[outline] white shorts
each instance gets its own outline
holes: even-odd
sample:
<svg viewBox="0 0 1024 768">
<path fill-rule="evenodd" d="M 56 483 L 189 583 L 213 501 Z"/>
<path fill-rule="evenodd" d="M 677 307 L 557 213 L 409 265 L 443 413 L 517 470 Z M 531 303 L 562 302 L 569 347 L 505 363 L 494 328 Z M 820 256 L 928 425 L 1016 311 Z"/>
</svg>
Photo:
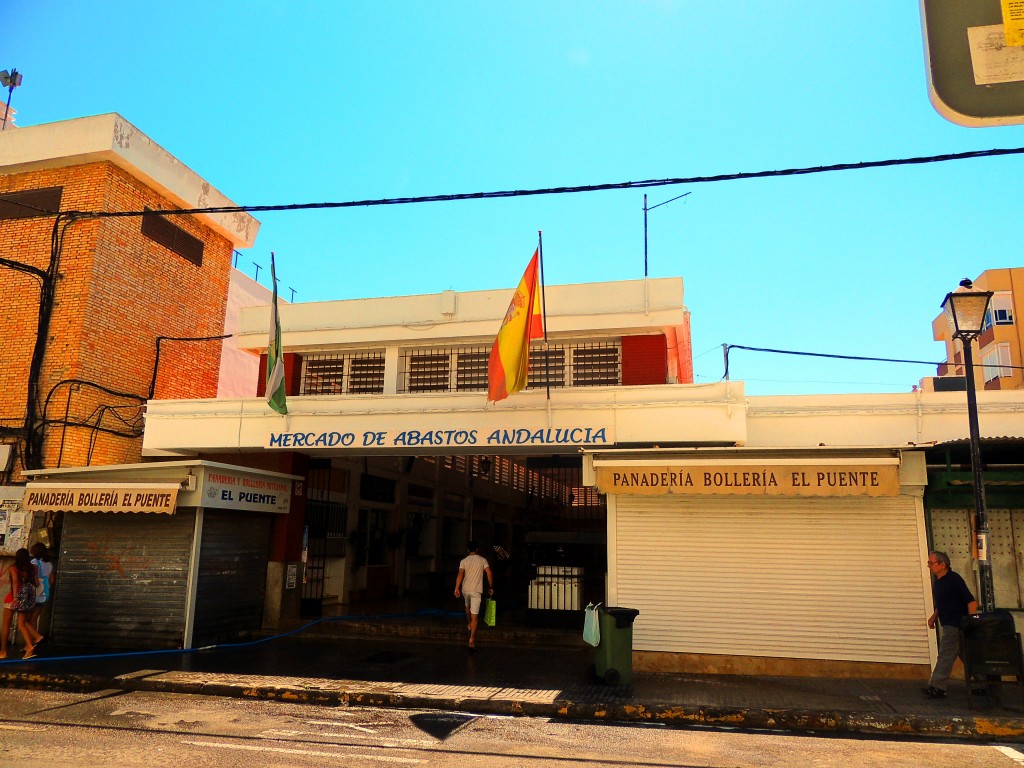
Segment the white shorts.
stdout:
<svg viewBox="0 0 1024 768">
<path fill-rule="evenodd" d="M 463 593 L 464 602 L 470 613 L 474 615 L 479 615 L 482 599 L 482 593 Z"/>
</svg>

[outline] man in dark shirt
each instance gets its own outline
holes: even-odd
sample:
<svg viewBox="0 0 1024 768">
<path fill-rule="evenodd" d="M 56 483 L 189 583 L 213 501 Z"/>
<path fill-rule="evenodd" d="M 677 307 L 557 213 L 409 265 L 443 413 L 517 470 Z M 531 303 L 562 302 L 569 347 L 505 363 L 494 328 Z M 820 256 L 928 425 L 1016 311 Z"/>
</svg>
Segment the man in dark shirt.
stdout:
<svg viewBox="0 0 1024 768">
<path fill-rule="evenodd" d="M 954 662 L 961 653 L 961 624 L 964 617 L 977 612 L 978 603 L 960 575 L 951 570 L 948 555 L 940 551 L 931 551 L 928 558 L 928 567 L 933 577 L 932 586 L 934 611 L 927 621 L 929 628 L 935 628 L 937 620 L 939 625 L 939 649 L 936 663 L 927 688 L 922 689 L 924 694 L 930 698 L 942 698 L 946 696 L 946 690 Z"/>
</svg>

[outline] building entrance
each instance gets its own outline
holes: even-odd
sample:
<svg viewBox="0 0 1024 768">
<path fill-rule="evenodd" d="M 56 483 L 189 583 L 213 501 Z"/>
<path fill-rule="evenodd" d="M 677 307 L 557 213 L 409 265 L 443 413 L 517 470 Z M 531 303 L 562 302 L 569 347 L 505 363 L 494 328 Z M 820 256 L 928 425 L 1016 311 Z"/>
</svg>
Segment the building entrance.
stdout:
<svg viewBox="0 0 1024 768">
<path fill-rule="evenodd" d="M 603 495 L 582 483 L 582 457 L 573 455 L 529 456 L 496 455 L 406 456 L 317 459 L 311 462 L 307 483 L 302 611 L 306 617 L 388 611 L 395 605 L 458 610 L 453 591 L 456 573 L 469 541 L 476 541 L 495 574 L 502 610 L 534 626 L 574 625 L 587 602 L 603 601 L 606 567 L 606 507 Z"/>
</svg>

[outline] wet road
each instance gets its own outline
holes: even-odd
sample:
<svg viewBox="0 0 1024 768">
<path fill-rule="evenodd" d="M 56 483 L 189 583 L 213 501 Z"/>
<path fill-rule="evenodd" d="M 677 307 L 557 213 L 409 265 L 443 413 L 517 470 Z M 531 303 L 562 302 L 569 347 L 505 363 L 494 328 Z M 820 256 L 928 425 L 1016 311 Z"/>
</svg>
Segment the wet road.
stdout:
<svg viewBox="0 0 1024 768">
<path fill-rule="evenodd" d="M 105 692 L 78 694 L 5 689 L 0 696 L 0 766 L 63 765 L 118 768 L 179 766 L 404 766 L 499 768 L 583 765 L 606 766 L 753 768 L 762 766 L 918 768 L 929 765 L 1013 768 L 1024 764 L 1024 754 L 1012 746 L 846 738 L 675 728 L 657 725 L 579 723 L 537 718 L 486 717 L 450 712 L 316 706 L 177 694 Z"/>
</svg>

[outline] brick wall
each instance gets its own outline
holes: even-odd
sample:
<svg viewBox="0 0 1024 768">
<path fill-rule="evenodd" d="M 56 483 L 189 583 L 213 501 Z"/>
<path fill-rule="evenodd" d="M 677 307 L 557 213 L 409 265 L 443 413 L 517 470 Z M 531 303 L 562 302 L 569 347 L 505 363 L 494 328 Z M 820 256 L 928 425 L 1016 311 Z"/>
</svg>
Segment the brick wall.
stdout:
<svg viewBox="0 0 1024 768">
<path fill-rule="evenodd" d="M 140 459 L 141 438 L 113 434 L 137 431 L 141 424 L 140 399 L 148 398 L 155 371 L 155 398 L 203 398 L 216 396 L 221 342 L 163 342 L 158 363 L 156 337 L 208 337 L 222 334 L 233 245 L 193 217 L 181 216 L 170 220 L 204 243 L 203 263 L 199 267 L 142 234 L 140 217 L 75 221 L 64 233 L 52 316 L 40 379 L 40 408 L 46 406 L 47 427 L 43 453 L 45 467 L 134 462 Z M 0 193 L 55 186 L 63 186 L 62 210 L 115 211 L 175 208 L 174 204 L 120 168 L 107 162 L 0 176 Z M 0 348 L 0 428 L 18 428 L 24 422 L 29 366 L 36 337 L 40 292 L 38 279 L 0 265 L 0 290 L 8 339 Z M 0 257 L 46 270 L 50 262 L 52 217 L 0 221 Z M 11 480 L 21 479 L 18 466 Z"/>
</svg>

